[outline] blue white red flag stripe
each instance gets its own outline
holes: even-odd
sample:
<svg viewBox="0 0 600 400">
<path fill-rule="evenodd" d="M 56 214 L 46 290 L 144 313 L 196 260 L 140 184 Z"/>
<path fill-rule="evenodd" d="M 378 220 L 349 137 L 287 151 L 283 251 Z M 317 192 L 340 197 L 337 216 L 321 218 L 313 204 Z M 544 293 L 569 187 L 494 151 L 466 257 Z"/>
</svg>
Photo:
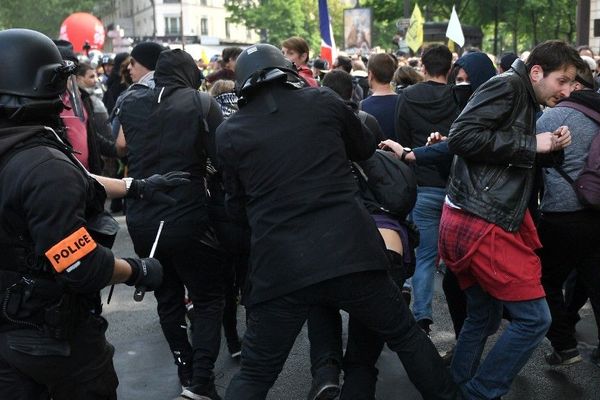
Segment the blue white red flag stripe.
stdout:
<svg viewBox="0 0 600 400">
<path fill-rule="evenodd" d="M 326 59 L 331 67 L 333 60 L 336 56 L 335 51 L 335 44 L 334 40 L 328 11 L 327 0 L 319 0 L 319 20 L 320 24 L 321 44 L 321 58 Z"/>
</svg>

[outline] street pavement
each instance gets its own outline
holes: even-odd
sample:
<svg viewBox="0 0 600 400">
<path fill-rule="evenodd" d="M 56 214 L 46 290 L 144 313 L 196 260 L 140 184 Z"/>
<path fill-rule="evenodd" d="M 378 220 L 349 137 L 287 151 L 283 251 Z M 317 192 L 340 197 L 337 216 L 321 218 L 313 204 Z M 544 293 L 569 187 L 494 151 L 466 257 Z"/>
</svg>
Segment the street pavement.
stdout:
<svg viewBox="0 0 600 400">
<path fill-rule="evenodd" d="M 103 290 L 104 316 L 109 320 L 108 339 L 115 347 L 114 363 L 120 382 L 117 396 L 121 400 L 167 400 L 178 399 L 181 391 L 173 359 L 160 329 L 154 296 L 149 292 L 140 304 L 132 300 L 133 288 L 117 284 L 111 303 L 106 305 L 108 289 Z M 528 363 L 518 376 L 505 400 L 600 400 L 600 368 L 590 362 L 590 354 L 597 342 L 597 336 L 592 311 L 588 303 L 582 311 L 582 321 L 577 325 L 579 346 L 585 361 L 568 367 L 551 367 L 545 364 L 543 355 L 551 349 L 547 340 L 536 350 Z M 305 325 L 298 337 L 281 374 L 268 396 L 268 400 L 305 400 L 310 386 L 309 344 Z M 378 361 L 379 377 L 377 391 L 377 400 L 414 400 L 422 398 L 412 385 L 396 355 L 386 348 Z M 441 352 L 448 350 L 454 342 L 454 334 L 441 289 L 441 274 L 436 279 L 436 291 L 434 299 L 434 322 L 431 339 Z M 240 365 L 229 357 L 223 337 L 220 355 L 215 367 L 216 383 L 219 394 L 224 395 L 226 386 Z M 124 217 L 116 217 L 122 226 L 113 249 L 118 257 L 135 255 L 124 221 Z M 241 306 L 238 315 L 240 334 L 244 328 L 244 312 Z M 496 336 L 489 341 L 494 342 Z"/>
</svg>

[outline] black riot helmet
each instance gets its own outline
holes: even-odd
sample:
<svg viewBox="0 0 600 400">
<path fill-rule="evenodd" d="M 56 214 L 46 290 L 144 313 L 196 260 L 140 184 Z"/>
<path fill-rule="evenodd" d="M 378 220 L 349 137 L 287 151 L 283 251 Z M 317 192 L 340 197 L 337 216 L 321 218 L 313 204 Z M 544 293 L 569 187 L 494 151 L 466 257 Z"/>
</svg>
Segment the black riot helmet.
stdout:
<svg viewBox="0 0 600 400">
<path fill-rule="evenodd" d="M 293 63 L 283 56 L 282 52 L 274 46 L 269 44 L 257 44 L 244 49 L 237 59 L 235 71 L 236 81 L 236 91 L 238 95 L 242 95 L 267 82 L 279 80 L 283 82 L 289 82 L 295 85 L 302 82 Z"/>
<path fill-rule="evenodd" d="M 0 96 L 7 95 L 11 97 L 25 98 L 33 100 L 54 100 L 65 91 L 68 76 L 74 72 L 76 67 L 73 62 L 63 60 L 57 47 L 50 38 L 39 32 L 26 29 L 9 29 L 0 32 Z"/>
</svg>

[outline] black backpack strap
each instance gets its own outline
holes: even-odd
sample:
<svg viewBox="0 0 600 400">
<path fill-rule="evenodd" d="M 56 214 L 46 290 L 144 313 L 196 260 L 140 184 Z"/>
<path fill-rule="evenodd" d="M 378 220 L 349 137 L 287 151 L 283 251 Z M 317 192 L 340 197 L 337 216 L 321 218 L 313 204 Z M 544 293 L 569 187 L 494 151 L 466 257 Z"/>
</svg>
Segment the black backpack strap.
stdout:
<svg viewBox="0 0 600 400">
<path fill-rule="evenodd" d="M 557 104 L 556 107 L 565 107 L 574 109 L 582 113 L 600 125 L 600 113 L 576 102 L 565 100 Z M 573 185 L 574 181 L 564 170 L 561 166 L 555 166 L 553 167 L 569 184 Z M 596 134 L 600 134 L 600 132 Z"/>
<path fill-rule="evenodd" d="M 553 167 L 568 183 L 572 185 L 574 182 L 574 181 L 566 172 L 562 167 L 557 165 Z"/>
</svg>

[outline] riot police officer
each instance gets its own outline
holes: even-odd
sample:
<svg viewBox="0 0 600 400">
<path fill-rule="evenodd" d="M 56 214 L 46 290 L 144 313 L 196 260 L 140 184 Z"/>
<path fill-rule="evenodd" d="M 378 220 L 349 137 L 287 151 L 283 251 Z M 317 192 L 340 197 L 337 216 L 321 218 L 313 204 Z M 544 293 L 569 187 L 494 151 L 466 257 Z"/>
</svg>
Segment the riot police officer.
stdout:
<svg viewBox="0 0 600 400">
<path fill-rule="evenodd" d="M 61 140 L 61 125 L 59 114 L 63 107 L 60 95 L 65 92 L 67 79 L 74 71 L 74 64 L 63 60 L 55 44 L 41 33 L 23 29 L 9 29 L 0 33 L 0 189 L 0 399 L 115 399 L 118 382 L 112 361 L 114 349 L 105 339 L 107 323 L 100 315 L 100 289 L 112 283 L 124 282 L 129 285 L 154 290 L 162 281 L 162 267 L 156 259 L 118 259 L 102 242 L 102 226 L 98 219 L 106 195 L 121 196 L 128 194 L 152 196 L 156 188 L 155 183 L 164 184 L 168 177 L 154 177 L 146 181 L 127 182 L 99 177 L 102 185 L 88 174 L 72 155 L 67 144 Z"/>
<path fill-rule="evenodd" d="M 390 279 L 387 272 L 390 265 L 381 236 L 363 204 L 356 199 L 357 186 L 348 164 L 348 158 L 358 161 L 370 158 L 376 147 L 374 136 L 363 128 L 357 116 L 329 88 L 301 88 L 301 81 L 292 63 L 284 58 L 279 49 L 267 44 L 257 44 L 244 50 L 236 61 L 236 88 L 240 98 L 240 110 L 220 125 L 217 131 L 217 152 L 227 194 L 227 209 L 232 215 L 248 221 L 252 237 L 248 295 L 246 300 L 248 323 L 242 346 L 241 368 L 227 389 L 225 400 L 264 399 L 282 369 L 289 352 L 311 309 L 318 305 L 340 307 L 382 337 L 401 360 L 410 378 L 425 399 L 455 399 L 457 389 L 434 346 L 417 325 L 402 297 L 400 290 Z M 328 398 L 338 393 L 322 392 Z"/>
</svg>

